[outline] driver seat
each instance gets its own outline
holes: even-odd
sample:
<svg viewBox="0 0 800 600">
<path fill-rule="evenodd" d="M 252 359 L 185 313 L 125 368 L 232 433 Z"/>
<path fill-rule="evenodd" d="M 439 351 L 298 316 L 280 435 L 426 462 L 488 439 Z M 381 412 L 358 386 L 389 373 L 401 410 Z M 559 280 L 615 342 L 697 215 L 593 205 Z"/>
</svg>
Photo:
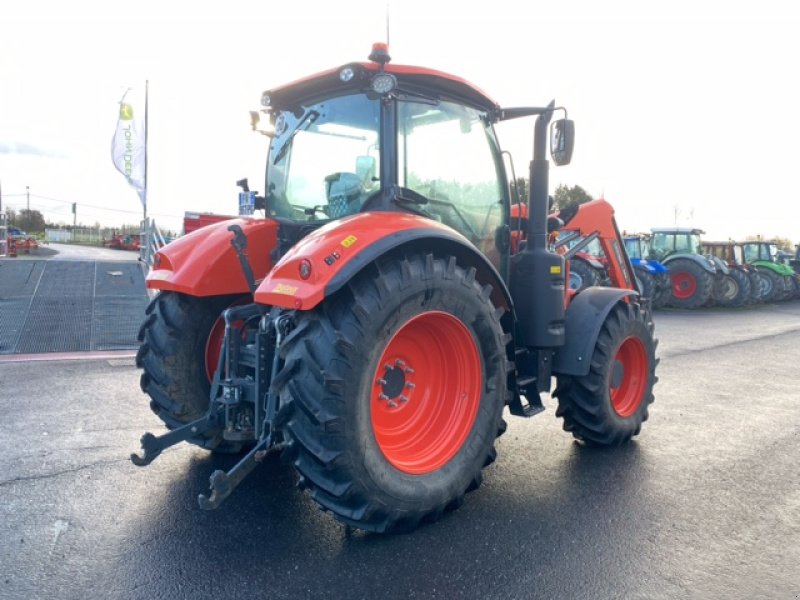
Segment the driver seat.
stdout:
<svg viewBox="0 0 800 600">
<path fill-rule="evenodd" d="M 364 192 L 362 179 L 356 173 L 338 172 L 325 177 L 327 204 L 326 212 L 331 218 L 336 219 L 359 212 L 360 206 L 360 200 Z"/>
</svg>

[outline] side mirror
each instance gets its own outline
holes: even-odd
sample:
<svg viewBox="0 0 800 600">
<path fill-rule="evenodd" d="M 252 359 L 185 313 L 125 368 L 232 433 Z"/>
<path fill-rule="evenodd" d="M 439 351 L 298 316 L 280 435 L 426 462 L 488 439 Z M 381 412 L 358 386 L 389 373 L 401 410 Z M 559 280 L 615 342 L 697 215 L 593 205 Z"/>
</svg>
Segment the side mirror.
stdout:
<svg viewBox="0 0 800 600">
<path fill-rule="evenodd" d="M 260 120 L 260 116 L 259 112 L 255 111 L 249 111 L 250 117 L 250 122 L 251 130 L 270 137 L 274 137 L 275 133 L 274 130 L 267 130 L 259 128 Z"/>
<path fill-rule="evenodd" d="M 551 123 L 550 130 L 550 136 L 551 156 L 554 162 L 558 166 L 563 166 L 570 163 L 574 147 L 575 135 L 575 128 L 574 121 L 567 119 L 560 119 Z"/>
</svg>

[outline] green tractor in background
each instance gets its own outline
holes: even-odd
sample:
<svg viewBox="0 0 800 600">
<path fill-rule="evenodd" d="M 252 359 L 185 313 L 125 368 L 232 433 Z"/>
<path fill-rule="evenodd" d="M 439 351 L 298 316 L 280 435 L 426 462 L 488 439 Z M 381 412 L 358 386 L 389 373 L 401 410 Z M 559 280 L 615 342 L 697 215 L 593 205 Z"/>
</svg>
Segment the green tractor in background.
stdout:
<svg viewBox="0 0 800 600">
<path fill-rule="evenodd" d="M 770 241 L 747 241 L 742 243 L 745 261 L 755 267 L 757 274 L 761 277 L 762 293 L 762 300 L 766 302 L 787 300 L 798 296 L 800 288 L 795 270 L 790 266 L 779 261 L 777 244 Z"/>
</svg>

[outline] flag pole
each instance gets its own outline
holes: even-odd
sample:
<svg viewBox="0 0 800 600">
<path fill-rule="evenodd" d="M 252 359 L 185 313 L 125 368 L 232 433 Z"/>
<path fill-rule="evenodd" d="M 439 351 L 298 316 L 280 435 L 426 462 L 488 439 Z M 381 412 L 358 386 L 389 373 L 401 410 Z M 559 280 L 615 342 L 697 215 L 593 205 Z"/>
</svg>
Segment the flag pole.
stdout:
<svg viewBox="0 0 800 600">
<path fill-rule="evenodd" d="M 148 116 L 149 94 L 149 80 L 146 80 L 145 93 L 145 115 L 144 119 L 145 127 L 145 137 L 144 144 L 145 148 L 144 171 L 144 192 L 143 215 L 144 220 L 147 221 L 147 210 L 148 188 L 148 135 L 149 131 Z"/>
</svg>

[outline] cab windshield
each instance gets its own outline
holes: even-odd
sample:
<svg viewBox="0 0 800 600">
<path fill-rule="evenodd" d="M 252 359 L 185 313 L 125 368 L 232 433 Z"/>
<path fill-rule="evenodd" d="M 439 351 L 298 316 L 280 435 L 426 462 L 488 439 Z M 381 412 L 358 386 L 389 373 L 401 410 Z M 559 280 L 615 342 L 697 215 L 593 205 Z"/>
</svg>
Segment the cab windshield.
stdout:
<svg viewBox="0 0 800 600">
<path fill-rule="evenodd" d="M 451 227 L 462 234 L 474 244 L 500 269 L 500 253 L 496 243 L 498 231 L 506 221 L 504 206 L 504 181 L 502 177 L 502 165 L 496 161 L 499 154 L 491 126 L 485 113 L 462 105 L 445 101 L 429 102 L 402 101 L 398 103 L 398 185 L 422 195 L 426 201 L 419 212 Z"/>
<path fill-rule="evenodd" d="M 334 219 L 358 212 L 365 199 L 379 188 L 379 103 L 361 94 L 328 99 L 320 103 L 277 113 L 275 121 L 276 134 L 271 143 L 267 171 L 267 208 L 271 215 L 297 220 L 318 221 Z"/>
<path fill-rule="evenodd" d="M 674 233 L 654 232 L 650 242 L 651 251 L 652 255 L 660 261 L 672 254 L 702 254 L 701 243 L 699 235 L 691 233 Z"/>
<path fill-rule="evenodd" d="M 637 238 L 626 238 L 624 241 L 627 253 L 630 259 L 642 259 L 643 257 L 641 250 L 641 240 Z"/>
<path fill-rule="evenodd" d="M 748 243 L 744 245 L 744 254 L 746 262 L 752 262 L 758 260 L 774 262 L 775 255 L 777 254 L 777 247 L 774 245 L 767 246 L 766 244 L 756 243 Z"/>
</svg>

